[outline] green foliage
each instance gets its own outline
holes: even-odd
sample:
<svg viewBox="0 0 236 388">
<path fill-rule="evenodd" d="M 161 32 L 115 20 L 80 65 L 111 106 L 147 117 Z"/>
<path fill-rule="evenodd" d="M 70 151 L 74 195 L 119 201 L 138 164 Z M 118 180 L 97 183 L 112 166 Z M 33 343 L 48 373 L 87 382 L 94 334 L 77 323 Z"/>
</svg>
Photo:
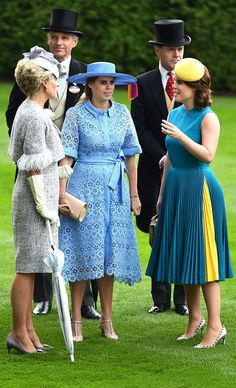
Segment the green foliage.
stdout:
<svg viewBox="0 0 236 388">
<path fill-rule="evenodd" d="M 235 0 L 207 0 L 195 0 L 142 0 L 138 2 L 134 0 L 74 0 L 36 1 L 22 0 L 9 0 L 0 4 L 1 20 L 0 33 L 1 37 L 0 46 L 0 77 L 5 79 L 13 76 L 15 64 L 21 58 L 21 54 L 36 44 L 46 48 L 46 34 L 41 28 L 49 25 L 50 13 L 51 8 L 68 8 L 79 12 L 79 29 L 83 31 L 85 35 L 74 52 L 74 56 L 87 63 L 100 60 L 112 61 L 117 64 L 118 71 L 127 72 L 137 75 L 153 68 L 156 62 L 152 48 L 147 41 L 153 38 L 154 31 L 153 22 L 160 19 L 171 18 L 184 19 L 186 34 L 191 36 L 193 42 L 186 49 L 186 56 L 192 56 L 202 60 L 210 70 L 213 78 L 213 90 L 235 92 L 236 86 L 235 56 L 236 48 L 236 13 Z"/>
</svg>

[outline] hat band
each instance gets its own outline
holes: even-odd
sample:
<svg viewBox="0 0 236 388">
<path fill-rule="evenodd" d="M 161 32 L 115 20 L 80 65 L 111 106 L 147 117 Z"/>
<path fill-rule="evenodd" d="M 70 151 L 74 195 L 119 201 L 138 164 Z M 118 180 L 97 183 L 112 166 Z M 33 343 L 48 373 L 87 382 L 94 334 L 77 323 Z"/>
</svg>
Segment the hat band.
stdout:
<svg viewBox="0 0 236 388">
<path fill-rule="evenodd" d="M 157 39 L 156 37 L 156 40 L 149 40 L 149 43 L 156 44 L 158 44 L 168 46 L 177 46 L 186 45 L 190 43 L 191 42 L 191 38 L 189 36 L 185 35 L 185 36 L 175 40 L 175 41 L 166 40 L 162 39 Z"/>
</svg>

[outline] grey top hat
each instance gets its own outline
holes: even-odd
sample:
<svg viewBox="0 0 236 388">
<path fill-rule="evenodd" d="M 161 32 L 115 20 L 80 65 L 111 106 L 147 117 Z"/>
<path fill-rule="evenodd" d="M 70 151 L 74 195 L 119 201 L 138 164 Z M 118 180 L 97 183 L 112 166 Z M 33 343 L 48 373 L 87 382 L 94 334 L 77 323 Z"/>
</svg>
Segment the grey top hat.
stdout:
<svg viewBox="0 0 236 388">
<path fill-rule="evenodd" d="M 84 34 L 80 31 L 78 31 L 76 26 L 77 24 L 78 13 L 74 11 L 63 9 L 52 9 L 51 13 L 51 17 L 50 24 L 48 27 L 41 28 L 45 31 L 64 32 L 73 34 L 80 37 Z"/>
<path fill-rule="evenodd" d="M 160 20 L 155 22 L 154 25 L 155 30 L 156 38 L 155 40 L 149 40 L 149 43 L 156 45 L 175 46 L 183 46 L 187 45 L 191 42 L 191 38 L 188 36 L 184 34 L 184 22 L 181 20 L 177 20 L 168 19 L 164 20 Z"/>
</svg>

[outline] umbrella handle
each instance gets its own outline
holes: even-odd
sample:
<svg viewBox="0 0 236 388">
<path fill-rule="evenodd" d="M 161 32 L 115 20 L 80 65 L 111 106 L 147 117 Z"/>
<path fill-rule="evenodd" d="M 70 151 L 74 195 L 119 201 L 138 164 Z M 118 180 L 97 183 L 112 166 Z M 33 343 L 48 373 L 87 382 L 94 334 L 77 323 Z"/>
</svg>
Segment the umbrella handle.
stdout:
<svg viewBox="0 0 236 388">
<path fill-rule="evenodd" d="M 49 220 L 46 220 L 46 225 L 49 237 L 50 244 L 52 249 L 54 250 L 53 238 L 52 233 L 50 222 Z"/>
</svg>

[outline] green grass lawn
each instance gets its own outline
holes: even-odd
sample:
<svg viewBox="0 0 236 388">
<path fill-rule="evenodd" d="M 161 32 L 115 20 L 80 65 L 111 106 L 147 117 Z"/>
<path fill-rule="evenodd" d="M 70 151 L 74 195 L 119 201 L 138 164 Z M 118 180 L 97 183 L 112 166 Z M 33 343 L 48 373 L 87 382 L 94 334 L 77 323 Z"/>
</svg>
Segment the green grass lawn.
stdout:
<svg viewBox="0 0 236 388">
<path fill-rule="evenodd" d="M 51 313 L 46 316 L 34 316 L 34 322 L 42 341 L 54 345 L 55 349 L 43 354 L 24 356 L 15 353 L 8 355 L 4 344 L 11 327 L 10 287 L 14 274 L 13 238 L 11 228 L 11 194 L 14 178 L 14 167 L 9 161 L 6 154 L 8 143 L 7 130 L 4 117 L 11 85 L 1 83 L 0 106 L 0 126 L 1 130 L 0 143 L 0 236 L 1 240 L 0 281 L 0 387 L 12 387 L 112 387 L 236 387 L 236 283 L 234 279 L 222 283 L 222 320 L 228 330 L 228 336 L 225 346 L 221 345 L 209 350 L 198 350 L 191 348 L 201 337 L 182 343 L 176 342 L 176 337 L 183 333 L 188 318 L 178 316 L 171 310 L 163 314 L 153 316 L 146 313 L 152 303 L 150 293 L 150 279 L 144 275 L 147 262 L 150 252 L 147 235 L 137 232 L 143 277 L 142 282 L 132 287 L 116 283 L 114 289 L 113 321 L 115 329 L 121 338 L 116 342 L 107 340 L 100 336 L 97 321 L 84 321 L 83 331 L 85 338 L 83 343 L 75 344 L 75 364 L 71 363 L 65 347 L 58 320 L 55 304 Z M 236 227 L 236 197 L 235 193 L 236 179 L 236 98 L 215 97 L 213 107 L 219 116 L 222 126 L 220 143 L 216 158 L 212 166 L 223 188 L 226 201 L 231 252 L 235 269 L 236 259 L 235 239 Z M 127 103 L 126 91 L 116 92 L 116 100 Z M 203 316 L 205 311 L 203 306 Z"/>
</svg>

